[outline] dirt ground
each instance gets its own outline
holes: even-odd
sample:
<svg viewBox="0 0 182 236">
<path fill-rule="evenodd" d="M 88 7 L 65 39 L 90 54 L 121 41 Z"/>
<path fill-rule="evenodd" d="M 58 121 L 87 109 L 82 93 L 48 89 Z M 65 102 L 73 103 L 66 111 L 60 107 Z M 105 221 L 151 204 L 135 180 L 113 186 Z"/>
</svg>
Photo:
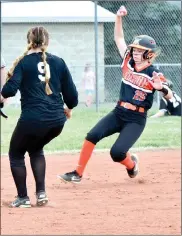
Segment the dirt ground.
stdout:
<svg viewBox="0 0 182 236">
<path fill-rule="evenodd" d="M 86 169 L 84 178 L 80 184 L 66 184 L 60 181 L 56 176 L 58 174 L 73 170 L 76 164 L 78 158 L 78 154 L 70 155 L 47 155 L 47 174 L 46 179 L 47 193 L 50 199 L 49 204 L 45 207 L 41 208 L 35 207 L 35 187 L 28 156 L 26 159 L 28 175 L 27 183 L 28 185 L 28 192 L 32 202 L 33 207 L 28 209 L 13 209 L 8 207 L 9 203 L 13 200 L 16 195 L 16 191 L 9 167 L 9 162 L 7 157 L 1 157 L 1 201 L 3 205 L 1 208 L 1 235 L 81 235 L 152 235 L 181 235 L 181 154 L 179 150 L 151 151 L 138 153 L 140 160 L 140 172 L 136 179 L 130 179 L 127 175 L 125 168 L 121 165 L 112 161 L 108 153 L 94 153 Z"/>
</svg>

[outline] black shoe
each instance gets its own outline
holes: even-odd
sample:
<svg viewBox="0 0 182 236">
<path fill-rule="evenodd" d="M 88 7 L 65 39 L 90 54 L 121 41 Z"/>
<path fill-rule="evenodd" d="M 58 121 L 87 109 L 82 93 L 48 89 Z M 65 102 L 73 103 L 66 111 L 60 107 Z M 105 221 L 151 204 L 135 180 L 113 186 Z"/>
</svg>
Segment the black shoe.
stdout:
<svg viewBox="0 0 182 236">
<path fill-rule="evenodd" d="M 13 201 L 10 205 L 10 207 L 14 207 L 13 208 L 15 207 L 24 208 L 30 208 L 31 206 L 30 200 L 28 196 L 21 198 L 18 196 L 17 196 L 15 201 Z"/>
<path fill-rule="evenodd" d="M 135 165 L 133 169 L 129 170 L 127 168 L 127 172 L 130 178 L 135 178 L 137 175 L 139 171 L 138 162 L 138 157 L 136 155 L 132 154 L 131 157 L 131 158 L 135 163 Z"/>
<path fill-rule="evenodd" d="M 39 191 L 41 192 L 36 193 L 37 202 L 37 206 L 45 206 L 48 202 L 48 198 L 45 192 L 43 191 Z"/>
<path fill-rule="evenodd" d="M 76 171 L 75 169 L 74 171 L 66 173 L 62 175 L 58 175 L 58 178 L 66 182 L 80 183 L 79 182 L 81 181 L 82 177 L 83 176 L 79 176 L 79 175 Z"/>
</svg>

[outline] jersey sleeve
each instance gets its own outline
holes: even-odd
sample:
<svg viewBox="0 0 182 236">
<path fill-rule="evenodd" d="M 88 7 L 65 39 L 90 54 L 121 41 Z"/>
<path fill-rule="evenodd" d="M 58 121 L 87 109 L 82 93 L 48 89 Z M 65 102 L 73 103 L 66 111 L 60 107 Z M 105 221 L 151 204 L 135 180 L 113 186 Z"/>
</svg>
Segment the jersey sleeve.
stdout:
<svg viewBox="0 0 182 236">
<path fill-rule="evenodd" d="M 129 50 L 127 49 L 124 55 L 122 63 L 121 68 L 125 68 L 123 67 L 127 66 L 128 63 L 131 58 Z"/>
<path fill-rule="evenodd" d="M 17 66 L 15 68 L 13 72 L 13 76 L 6 82 L 2 89 L 1 93 L 4 98 L 12 97 L 16 95 L 17 92 L 20 87 L 23 75 L 22 66 L 21 67 L 21 62 L 19 62 Z"/>
<path fill-rule="evenodd" d="M 64 73 L 62 82 L 61 80 L 62 87 L 61 85 L 62 91 L 63 99 L 65 103 L 69 109 L 72 109 L 78 105 L 78 93 L 76 87 L 74 83 L 70 72 L 65 62 L 63 60 L 64 64 Z"/>
</svg>

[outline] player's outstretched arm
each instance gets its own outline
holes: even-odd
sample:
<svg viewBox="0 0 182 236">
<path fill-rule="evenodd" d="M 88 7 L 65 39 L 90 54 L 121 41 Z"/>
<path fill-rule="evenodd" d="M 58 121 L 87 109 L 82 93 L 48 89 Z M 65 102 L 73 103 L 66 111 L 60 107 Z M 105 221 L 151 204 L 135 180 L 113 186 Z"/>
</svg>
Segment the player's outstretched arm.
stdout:
<svg viewBox="0 0 182 236">
<path fill-rule="evenodd" d="M 155 114 L 150 117 L 151 118 L 156 118 L 163 117 L 167 111 L 165 110 L 160 110 Z"/>
<path fill-rule="evenodd" d="M 124 37 L 123 29 L 122 18 L 123 16 L 127 15 L 127 11 L 125 7 L 123 6 L 121 6 L 117 12 L 116 17 L 114 31 L 114 39 L 121 56 L 123 58 L 126 51 L 127 47 Z"/>
</svg>

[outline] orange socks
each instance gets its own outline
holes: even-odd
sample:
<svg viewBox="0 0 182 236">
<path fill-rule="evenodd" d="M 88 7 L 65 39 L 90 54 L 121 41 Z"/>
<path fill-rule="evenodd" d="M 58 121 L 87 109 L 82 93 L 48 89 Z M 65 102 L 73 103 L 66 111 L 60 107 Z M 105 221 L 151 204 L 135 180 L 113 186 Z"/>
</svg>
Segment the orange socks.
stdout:
<svg viewBox="0 0 182 236">
<path fill-rule="evenodd" d="M 127 169 L 130 170 L 134 168 L 135 164 L 133 160 L 132 161 L 131 157 L 129 153 L 127 153 L 126 158 L 122 161 L 120 163 L 126 166 Z"/>
<path fill-rule="evenodd" d="M 77 166 L 76 171 L 81 177 L 83 173 L 88 161 L 90 158 L 95 146 L 95 144 L 94 144 L 89 141 L 85 140 L 81 151 L 79 161 Z"/>
</svg>

